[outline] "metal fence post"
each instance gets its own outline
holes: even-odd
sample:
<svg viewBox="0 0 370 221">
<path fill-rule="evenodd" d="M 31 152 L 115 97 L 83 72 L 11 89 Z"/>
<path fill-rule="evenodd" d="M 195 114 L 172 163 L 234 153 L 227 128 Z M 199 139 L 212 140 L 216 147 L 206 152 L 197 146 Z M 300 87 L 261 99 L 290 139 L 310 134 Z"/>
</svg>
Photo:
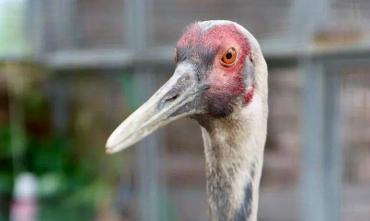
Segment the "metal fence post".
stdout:
<svg viewBox="0 0 370 221">
<path fill-rule="evenodd" d="M 325 221 L 324 196 L 323 181 L 325 176 L 323 168 L 324 168 L 323 150 L 324 146 L 323 140 L 324 132 L 324 105 L 324 90 L 323 90 L 325 82 L 324 73 L 324 67 L 323 63 L 306 60 L 301 65 L 303 77 L 303 111 L 302 109 L 303 117 L 303 138 L 302 136 L 303 148 L 301 153 L 302 163 L 302 169 L 303 173 L 301 179 L 301 210 L 301 221 Z"/>
<path fill-rule="evenodd" d="M 341 206 L 341 167 L 342 167 L 339 123 L 340 121 L 338 96 L 339 96 L 340 75 L 329 71 L 328 66 L 321 60 L 315 60 L 307 59 L 301 64 L 303 76 L 303 139 L 302 159 L 301 200 L 301 221 L 340 221 Z"/>
<path fill-rule="evenodd" d="M 342 118 L 341 119 L 340 96 L 340 89 L 342 73 L 340 73 L 338 69 L 331 66 L 328 66 L 326 70 L 325 90 L 325 116 L 324 120 L 326 128 L 325 129 L 325 135 L 324 160 L 324 170 L 325 178 L 324 187 L 325 199 L 326 221 L 340 221 L 342 216 L 341 212 L 342 204 L 342 182 L 343 154 L 341 126 Z"/>
<path fill-rule="evenodd" d="M 156 133 L 149 136 L 137 144 L 136 160 L 137 166 L 138 196 L 138 205 L 136 211 L 136 219 L 140 221 L 160 221 L 159 211 L 160 205 L 159 196 L 160 192 L 159 177 L 159 151 L 161 144 L 161 138 L 160 133 Z M 129 47 L 138 53 L 147 48 L 148 44 L 148 39 L 147 39 L 150 28 L 147 23 L 150 18 L 150 11 L 151 1 L 149 0 L 126 1 L 126 12 L 128 25 L 127 36 Z M 142 102 L 155 90 L 156 84 L 154 73 L 150 73 L 147 67 L 143 66 L 144 67 L 134 67 L 135 83 L 135 94 L 140 102 Z"/>
</svg>

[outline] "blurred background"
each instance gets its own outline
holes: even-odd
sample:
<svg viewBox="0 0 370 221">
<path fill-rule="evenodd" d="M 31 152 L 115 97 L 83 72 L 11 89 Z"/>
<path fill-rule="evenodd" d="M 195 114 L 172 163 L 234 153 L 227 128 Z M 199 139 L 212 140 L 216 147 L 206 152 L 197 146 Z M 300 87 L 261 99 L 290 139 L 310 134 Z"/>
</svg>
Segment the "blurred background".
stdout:
<svg viewBox="0 0 370 221">
<path fill-rule="evenodd" d="M 189 23 L 200 20 L 227 19 L 235 21 L 246 27 L 260 42 L 269 66 L 269 102 L 270 108 L 269 125 L 261 189 L 259 221 L 369 221 L 370 212 L 370 0 L 360 0 L 132 0 L 0 0 L 0 220 L 27 221 L 90 220 L 103 221 L 170 221 L 207 220 L 207 209 L 203 149 L 199 125 L 187 119 L 176 122 L 162 129 L 130 149 L 115 155 L 105 155 L 105 141 L 116 126 L 169 78 L 174 67 L 172 55 L 175 43 Z"/>
</svg>

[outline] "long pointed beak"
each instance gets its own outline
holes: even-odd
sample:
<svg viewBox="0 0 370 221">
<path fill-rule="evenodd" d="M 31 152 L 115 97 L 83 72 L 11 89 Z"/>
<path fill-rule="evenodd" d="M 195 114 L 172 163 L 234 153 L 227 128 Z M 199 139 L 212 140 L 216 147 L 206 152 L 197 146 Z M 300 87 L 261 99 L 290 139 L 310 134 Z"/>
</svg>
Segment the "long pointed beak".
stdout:
<svg viewBox="0 0 370 221">
<path fill-rule="evenodd" d="M 107 153 L 115 153 L 128 147 L 136 143 L 157 129 L 177 119 L 197 113 L 197 99 L 204 86 L 200 86 L 196 79 L 193 65 L 186 63 L 180 63 L 177 67 L 172 77 L 147 101 L 118 126 L 108 139 L 106 144 L 106 148 Z"/>
</svg>

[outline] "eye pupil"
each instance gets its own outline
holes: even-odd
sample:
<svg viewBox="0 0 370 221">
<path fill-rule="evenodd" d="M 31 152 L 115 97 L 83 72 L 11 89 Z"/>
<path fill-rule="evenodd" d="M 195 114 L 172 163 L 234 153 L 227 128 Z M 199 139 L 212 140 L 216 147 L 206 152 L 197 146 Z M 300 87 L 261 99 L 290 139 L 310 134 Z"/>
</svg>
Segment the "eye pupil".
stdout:
<svg viewBox="0 0 370 221">
<path fill-rule="evenodd" d="M 235 48 L 233 47 L 232 47 L 228 49 L 223 55 L 221 59 L 221 64 L 223 64 L 225 66 L 230 66 L 234 64 L 236 60 L 237 56 L 237 52 Z"/>
</svg>

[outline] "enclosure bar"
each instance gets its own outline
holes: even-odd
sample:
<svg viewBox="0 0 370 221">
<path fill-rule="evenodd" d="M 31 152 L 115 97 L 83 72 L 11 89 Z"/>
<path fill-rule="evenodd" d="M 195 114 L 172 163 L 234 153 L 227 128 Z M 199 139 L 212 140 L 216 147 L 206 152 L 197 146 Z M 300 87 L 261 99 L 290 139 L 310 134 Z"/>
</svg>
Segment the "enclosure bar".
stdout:
<svg viewBox="0 0 370 221">
<path fill-rule="evenodd" d="M 128 49 L 101 49 L 67 50 L 59 51 L 45 55 L 40 62 L 44 64 L 49 68 L 55 70 L 70 70 L 94 68 L 131 68 L 144 65 L 157 66 L 167 66 L 173 64 L 173 46 L 165 46 L 161 47 L 151 47 L 139 52 Z M 264 45 L 263 40 L 261 44 L 264 54 L 270 68 L 279 67 L 286 67 L 295 66 L 302 59 L 322 59 L 327 61 L 340 60 L 350 61 L 358 59 L 367 59 L 370 55 L 370 43 L 366 44 L 349 46 L 341 46 L 337 48 L 325 49 L 308 49 L 288 48 L 284 50 L 278 49 Z"/>
<path fill-rule="evenodd" d="M 324 121 L 326 126 L 324 140 L 325 138 L 324 157 L 324 171 L 325 177 L 324 181 L 325 205 L 327 211 L 326 216 L 326 221 L 340 221 L 342 216 L 341 212 L 342 206 L 342 171 L 343 165 L 342 154 L 343 156 L 341 129 L 342 122 L 339 95 L 340 97 L 340 87 L 342 74 L 337 67 L 337 65 L 333 66 L 326 65 L 325 76 L 325 83 L 324 87 L 325 93 L 325 116 Z"/>
<path fill-rule="evenodd" d="M 325 205 L 323 183 L 325 177 L 324 170 L 324 158 L 323 154 L 324 142 L 324 91 L 325 79 L 324 74 L 325 70 L 323 62 L 309 60 L 305 60 L 301 63 L 303 86 L 302 94 L 303 98 L 302 111 L 303 126 L 302 131 L 303 135 L 302 140 L 303 147 L 301 151 L 302 172 L 301 179 L 301 208 L 300 221 L 327 221 L 325 218 Z"/>
<path fill-rule="evenodd" d="M 293 4 L 290 11 L 288 31 L 288 36 L 293 47 L 303 49 L 308 47 L 310 43 L 312 38 L 317 30 L 321 28 L 322 25 L 327 25 L 324 23 L 330 19 L 330 0 L 309 0 L 311 1 L 303 0 L 295 0 L 291 3 Z"/>
<path fill-rule="evenodd" d="M 342 177 L 342 155 L 340 125 L 340 111 L 339 102 L 340 82 L 341 74 L 330 68 L 322 59 L 314 60 L 310 59 L 303 62 L 301 66 L 303 75 L 303 140 L 302 159 L 301 200 L 301 221 L 315 220 L 320 221 L 339 221 L 341 213 L 341 199 L 342 189 L 341 185 Z"/>
<path fill-rule="evenodd" d="M 31 18 L 25 21 L 26 30 L 24 31 L 28 34 L 28 38 L 32 46 L 32 53 L 35 58 L 42 58 L 42 53 L 44 52 L 45 48 L 44 49 L 45 37 L 45 5 L 43 5 L 42 0 L 34 0 L 28 2 L 27 9 L 28 9 L 26 13 L 27 13 L 29 18 Z"/>
<path fill-rule="evenodd" d="M 136 172 L 138 184 L 138 205 L 136 211 L 136 220 L 143 221 L 159 221 L 159 209 L 160 203 L 159 196 L 160 192 L 159 183 L 159 157 L 160 141 L 161 137 L 158 133 L 154 133 L 143 140 L 136 145 L 136 158 L 137 170 Z M 151 19 L 150 10 L 151 4 L 151 0 L 137 0 L 133 1 L 126 1 L 126 7 L 127 23 L 128 30 L 124 33 L 129 35 L 127 37 L 130 49 L 137 53 L 146 49 L 148 45 L 148 40 L 149 26 L 146 22 Z M 156 87 L 155 80 L 155 76 L 151 74 L 147 66 L 145 65 L 139 65 L 134 67 L 135 93 L 138 103 L 142 103 L 146 99 L 152 94 Z"/>
</svg>

